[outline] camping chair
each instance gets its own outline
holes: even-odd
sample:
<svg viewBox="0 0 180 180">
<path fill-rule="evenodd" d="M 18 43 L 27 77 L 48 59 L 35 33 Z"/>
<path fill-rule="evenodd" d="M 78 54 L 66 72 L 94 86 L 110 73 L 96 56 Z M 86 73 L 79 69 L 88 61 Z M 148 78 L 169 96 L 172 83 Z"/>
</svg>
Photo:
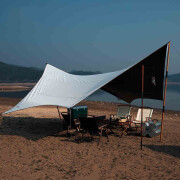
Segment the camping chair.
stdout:
<svg viewBox="0 0 180 180">
<path fill-rule="evenodd" d="M 107 141 L 109 141 L 108 136 L 107 128 L 107 124 L 105 125 L 98 126 L 97 120 L 99 120 L 95 118 L 97 117 L 89 116 L 87 117 L 79 117 L 80 122 L 81 126 L 81 127 L 83 130 L 83 136 L 86 133 L 88 133 L 90 136 L 92 140 L 94 134 L 95 135 L 99 135 L 99 139 L 98 144 L 100 141 L 100 139 L 104 132 L 107 137 Z"/>
<path fill-rule="evenodd" d="M 131 109 L 132 107 L 128 105 L 118 105 L 117 113 L 115 114 L 110 114 L 110 119 L 113 121 L 121 120 L 124 121 L 122 120 L 127 119 L 130 114 Z"/>
<path fill-rule="evenodd" d="M 110 114 L 110 118 L 109 123 L 110 129 L 112 132 L 111 128 L 114 124 L 116 127 L 117 128 L 119 124 L 119 122 L 127 122 L 125 121 L 129 120 L 131 108 L 133 108 L 129 105 L 119 105 L 117 111 L 117 113 L 115 114 Z"/>
<path fill-rule="evenodd" d="M 73 106 L 70 110 L 69 107 L 67 112 L 62 112 L 61 114 L 65 121 L 67 128 L 67 135 L 68 133 L 71 128 L 76 129 L 76 132 L 79 133 L 80 129 L 80 123 L 78 119 L 80 115 L 81 116 L 86 117 L 87 115 L 87 106 L 74 106 L 74 108 Z M 70 115 L 71 117 L 71 122 L 70 119 Z"/>
<path fill-rule="evenodd" d="M 148 122 L 150 119 L 151 121 L 153 110 L 152 108 L 143 108 L 143 117 L 142 119 L 143 123 Z M 132 115 L 131 117 L 130 120 L 131 118 L 131 123 L 133 123 L 135 125 L 136 131 L 139 126 L 140 128 L 141 120 L 141 115 L 142 109 L 140 108 L 139 107 L 137 114 L 136 118 L 135 119 Z"/>
<path fill-rule="evenodd" d="M 77 130 L 78 132 L 79 127 L 79 123 L 77 122 L 72 118 L 71 119 L 71 124 L 70 121 L 70 114 L 66 112 L 61 112 L 62 117 L 63 117 L 66 124 L 67 130 L 67 135 L 69 131 L 71 128 L 72 128 Z"/>
</svg>

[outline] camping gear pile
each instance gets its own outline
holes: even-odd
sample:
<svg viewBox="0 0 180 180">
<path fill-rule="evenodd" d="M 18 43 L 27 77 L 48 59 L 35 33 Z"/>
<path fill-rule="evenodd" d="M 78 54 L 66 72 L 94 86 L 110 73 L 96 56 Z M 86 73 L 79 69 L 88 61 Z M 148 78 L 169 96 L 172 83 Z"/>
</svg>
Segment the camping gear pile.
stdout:
<svg viewBox="0 0 180 180">
<path fill-rule="evenodd" d="M 158 121 L 152 120 L 154 121 L 150 121 L 143 123 L 143 134 L 144 138 L 146 136 L 152 137 L 151 138 L 156 136 L 160 134 L 161 130 L 160 127 L 161 129 L 161 122 L 157 120 Z"/>
<path fill-rule="evenodd" d="M 142 109 L 140 108 L 138 109 L 136 118 L 130 114 L 131 112 L 132 107 L 128 105 L 118 105 L 117 112 L 116 114 L 110 114 L 110 118 L 106 120 L 106 116 L 101 116 L 89 115 L 88 112 L 88 107 L 86 106 L 75 106 L 67 111 L 68 112 L 61 112 L 61 114 L 66 124 L 67 132 L 67 134 L 71 134 L 68 132 L 72 129 L 75 129 L 77 134 L 82 134 L 82 139 L 85 134 L 89 134 L 89 138 L 93 139 L 94 134 L 95 135 L 99 136 L 99 142 L 101 138 L 101 136 L 105 135 L 107 137 L 107 141 L 109 141 L 108 136 L 109 132 L 113 132 L 115 130 L 112 129 L 120 129 L 121 131 L 121 137 L 125 134 L 129 134 L 128 130 L 131 130 L 135 128 L 136 131 L 141 128 L 141 113 Z M 161 131 L 160 126 L 161 128 L 161 122 L 157 120 L 153 120 L 152 117 L 153 109 L 151 108 L 144 108 L 143 111 L 144 111 L 143 116 L 143 136 L 155 137 L 155 136 L 159 135 Z"/>
</svg>

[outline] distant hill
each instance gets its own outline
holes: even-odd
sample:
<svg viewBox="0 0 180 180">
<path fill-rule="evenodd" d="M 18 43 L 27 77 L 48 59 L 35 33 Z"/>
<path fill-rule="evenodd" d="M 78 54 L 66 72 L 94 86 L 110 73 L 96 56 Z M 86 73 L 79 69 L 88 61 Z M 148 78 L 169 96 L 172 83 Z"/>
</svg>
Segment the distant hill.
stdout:
<svg viewBox="0 0 180 180">
<path fill-rule="evenodd" d="M 43 72 L 43 70 L 37 68 L 31 67 L 24 67 L 13 65 L 8 64 L 1 62 L 0 63 L 0 82 L 37 82 L 37 81 L 41 76 Z"/>
<path fill-rule="evenodd" d="M 42 75 L 43 71 L 44 70 L 34 67 L 25 67 L 14 65 L 7 64 L 3 62 L 0 62 L 0 82 L 37 82 Z M 69 72 L 69 73 L 77 75 L 87 75 L 100 74 L 103 72 L 97 71 L 93 71 L 95 72 L 89 71 L 77 71 L 73 70 Z M 168 82 L 173 82 L 180 83 L 180 73 L 178 74 L 176 74 L 168 75 Z"/>
<path fill-rule="evenodd" d="M 95 72 L 89 71 L 76 71 L 74 70 L 70 72 L 69 73 L 77 75 L 91 75 L 96 74 L 100 74 L 103 72 L 97 71 L 93 71 Z M 168 82 L 180 83 L 180 73 L 176 74 L 174 74 L 168 75 Z"/>
<path fill-rule="evenodd" d="M 99 71 L 93 71 L 95 72 L 89 71 L 79 71 L 71 70 L 73 71 L 69 72 L 70 74 L 79 75 L 90 75 L 97 74 L 101 74 L 101 72 Z"/>
<path fill-rule="evenodd" d="M 2 62 L 0 62 L 0 81 L 1 83 L 10 82 L 37 82 L 42 75 L 43 74 L 43 70 L 40 69 L 35 67 L 25 67 L 14 65 L 9 64 Z M 74 70 L 70 72 L 71 74 L 80 75 L 89 75 L 98 74 L 102 72 L 98 71 L 93 72 L 89 71 L 76 71 Z"/>
</svg>

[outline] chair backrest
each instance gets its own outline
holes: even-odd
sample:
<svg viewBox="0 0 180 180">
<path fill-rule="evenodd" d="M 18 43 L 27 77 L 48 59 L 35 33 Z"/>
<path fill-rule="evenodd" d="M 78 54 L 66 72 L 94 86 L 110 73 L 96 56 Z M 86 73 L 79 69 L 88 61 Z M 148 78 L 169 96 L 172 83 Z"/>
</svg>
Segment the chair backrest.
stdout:
<svg viewBox="0 0 180 180">
<path fill-rule="evenodd" d="M 97 132 L 98 130 L 98 128 L 96 118 L 90 117 L 79 117 L 80 122 L 81 126 L 82 129 L 88 132 Z"/>
<path fill-rule="evenodd" d="M 146 120 L 146 118 L 151 118 L 152 117 L 153 109 L 151 108 L 143 108 L 143 118 L 142 119 L 144 123 Z M 140 108 L 139 107 L 136 119 L 136 121 L 140 121 L 141 123 L 141 113 L 142 109 Z"/>
<path fill-rule="evenodd" d="M 65 121 L 68 127 L 69 125 L 70 127 L 70 124 L 72 128 L 76 127 L 74 120 L 71 118 L 71 125 L 70 123 L 70 115 L 66 112 L 61 112 L 61 114 Z"/>
<path fill-rule="evenodd" d="M 119 105 L 118 108 L 116 116 L 118 118 L 120 118 L 127 115 L 130 115 L 130 112 L 132 107 L 128 105 Z"/>
</svg>

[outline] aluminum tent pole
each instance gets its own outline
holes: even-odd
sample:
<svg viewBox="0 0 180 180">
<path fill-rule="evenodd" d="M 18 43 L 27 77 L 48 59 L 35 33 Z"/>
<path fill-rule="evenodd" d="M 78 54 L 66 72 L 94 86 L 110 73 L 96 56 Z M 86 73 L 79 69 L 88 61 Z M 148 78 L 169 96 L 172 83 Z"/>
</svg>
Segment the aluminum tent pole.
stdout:
<svg viewBox="0 0 180 180">
<path fill-rule="evenodd" d="M 141 107 L 142 105 L 141 110 L 141 151 L 142 149 L 142 139 L 143 141 L 142 131 L 143 117 L 143 101 L 144 87 L 144 65 L 142 65 L 142 98 Z"/>
<path fill-rule="evenodd" d="M 165 80 L 164 93 L 163 104 L 162 117 L 161 128 L 160 141 L 162 141 L 162 137 L 163 127 L 164 116 L 165 108 L 166 95 L 167 87 L 167 81 L 168 71 L 169 61 L 170 47 L 170 41 L 168 44 L 168 54 L 167 58 L 166 73 Z"/>
</svg>

